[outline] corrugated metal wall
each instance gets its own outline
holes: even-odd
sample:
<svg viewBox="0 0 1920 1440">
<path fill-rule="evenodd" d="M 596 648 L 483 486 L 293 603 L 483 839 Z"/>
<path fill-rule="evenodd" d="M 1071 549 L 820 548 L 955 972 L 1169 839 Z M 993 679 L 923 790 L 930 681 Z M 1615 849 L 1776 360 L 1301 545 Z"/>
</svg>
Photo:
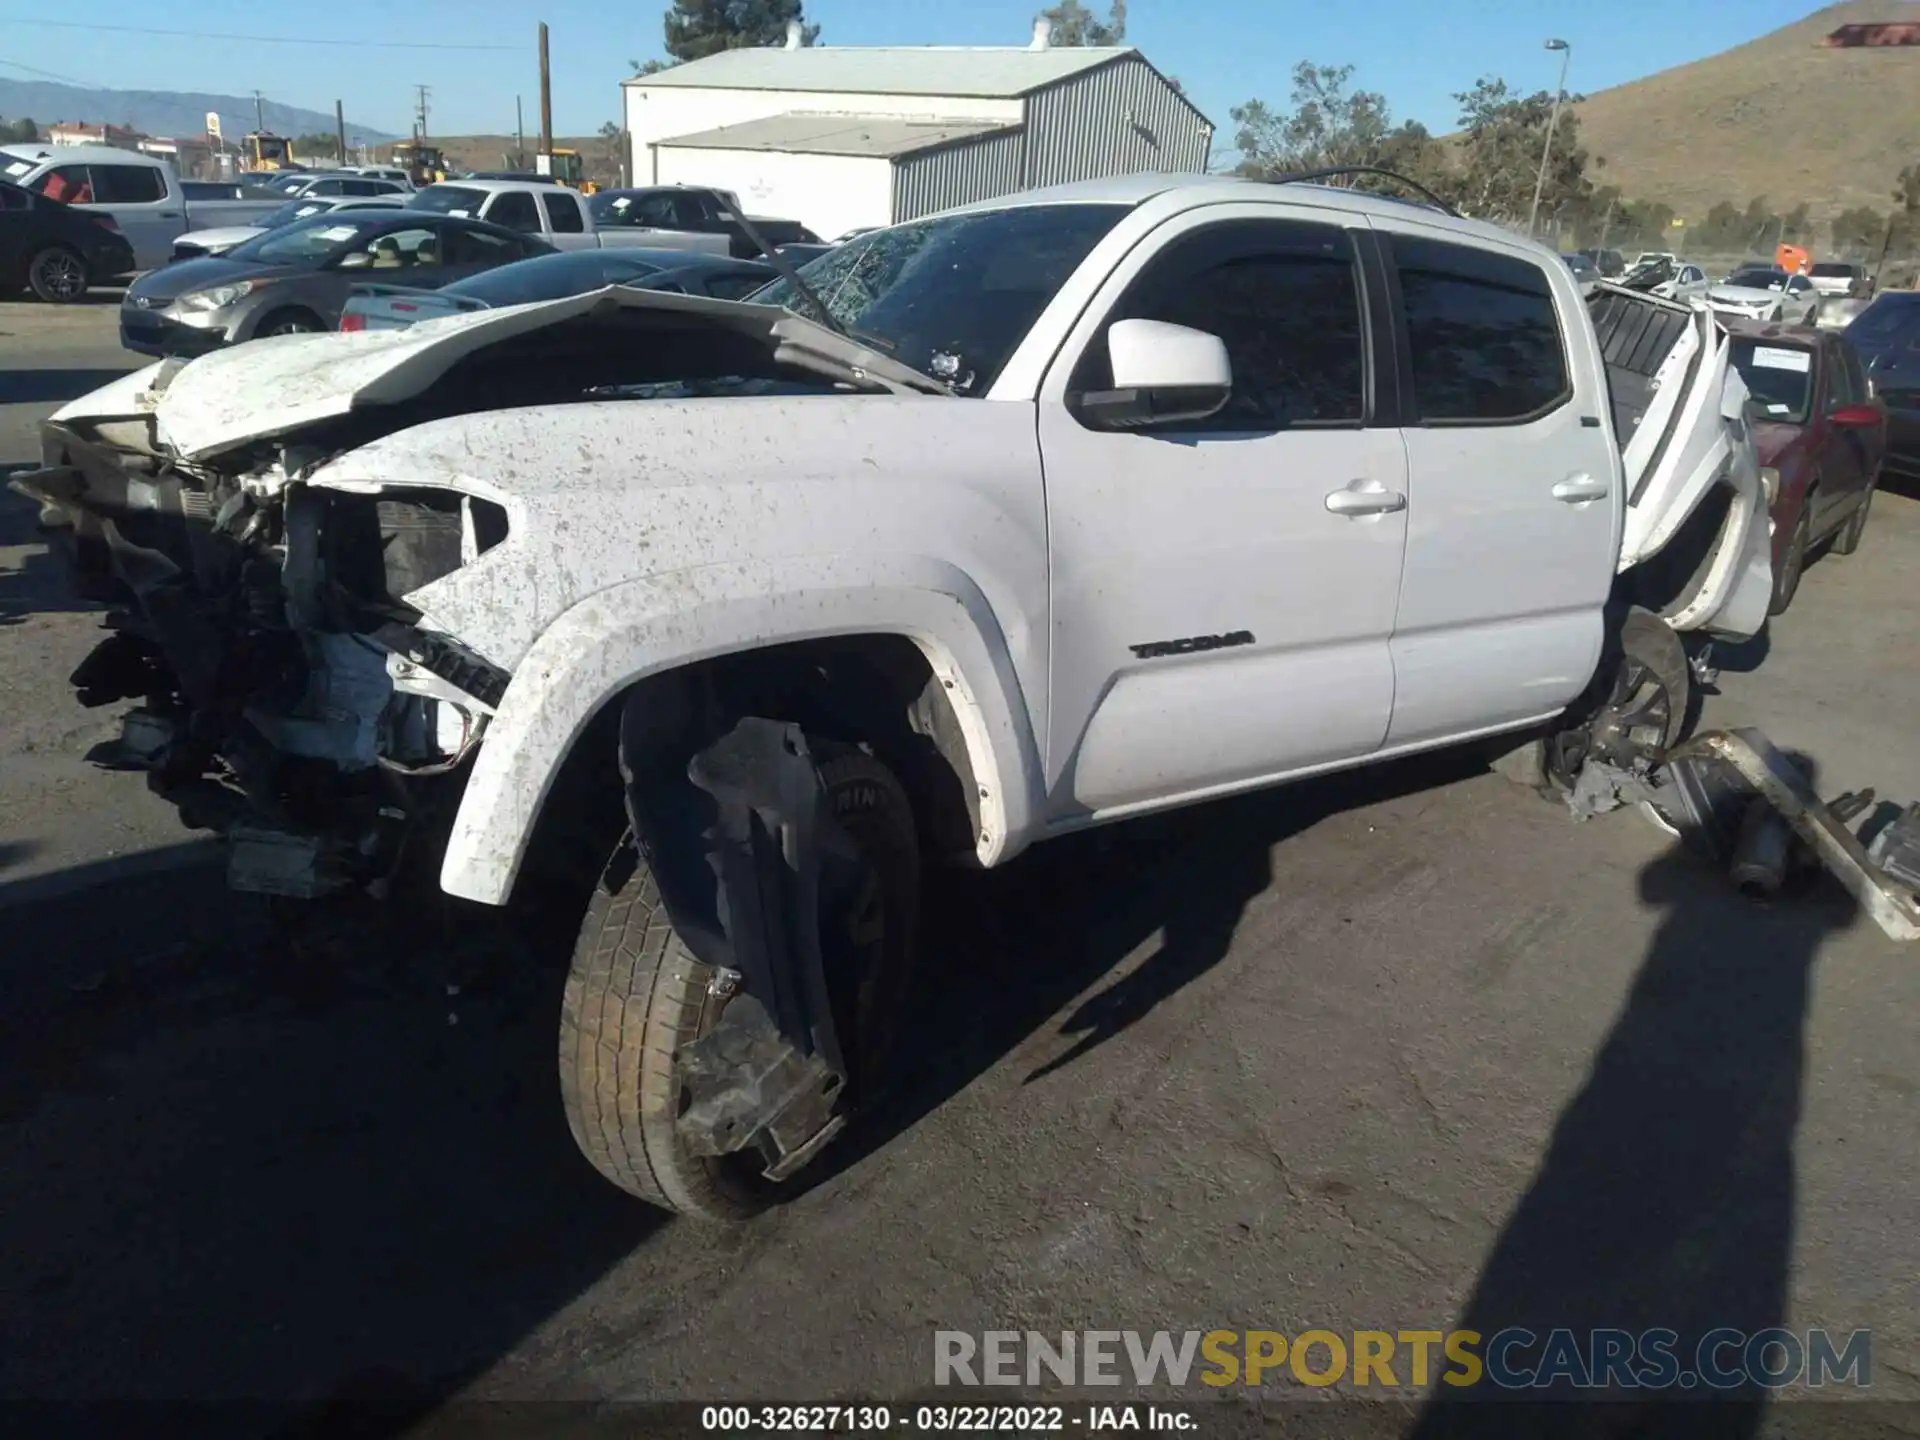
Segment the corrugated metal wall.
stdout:
<svg viewBox="0 0 1920 1440">
<path fill-rule="evenodd" d="M 1206 122 L 1147 62 L 1131 56 L 1029 96 L 1028 103 L 1026 162 L 1021 189 L 1144 171 L 1192 173 L 1205 171 L 1211 141 Z"/>
<path fill-rule="evenodd" d="M 906 157 L 893 168 L 893 222 L 898 223 L 955 206 L 1020 190 L 1025 146 L 1024 131 L 1015 130 L 963 143 L 952 144 Z"/>
<path fill-rule="evenodd" d="M 1026 122 L 1022 131 L 913 155 L 895 165 L 893 217 L 896 223 L 957 205 L 1036 187 L 1145 171 L 1196 173 L 1205 171 L 1212 136 L 1207 122 L 1145 61 L 1131 56 L 1029 96 Z"/>
</svg>

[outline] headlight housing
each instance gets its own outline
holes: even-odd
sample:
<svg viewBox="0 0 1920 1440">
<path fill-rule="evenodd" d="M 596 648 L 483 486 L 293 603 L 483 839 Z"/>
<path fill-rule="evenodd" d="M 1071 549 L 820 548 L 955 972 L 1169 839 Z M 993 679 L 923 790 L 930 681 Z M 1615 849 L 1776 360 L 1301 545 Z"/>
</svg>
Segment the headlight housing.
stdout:
<svg viewBox="0 0 1920 1440">
<path fill-rule="evenodd" d="M 256 281 L 240 281 L 206 290 L 185 293 L 179 297 L 177 302 L 181 309 L 192 311 L 211 311 L 227 308 L 254 291 L 266 282 Z"/>
</svg>

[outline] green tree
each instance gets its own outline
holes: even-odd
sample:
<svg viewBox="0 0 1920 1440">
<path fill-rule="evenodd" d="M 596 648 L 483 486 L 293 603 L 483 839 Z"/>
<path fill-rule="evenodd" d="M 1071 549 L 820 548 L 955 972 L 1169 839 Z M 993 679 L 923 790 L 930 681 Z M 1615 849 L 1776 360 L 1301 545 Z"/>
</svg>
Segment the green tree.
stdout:
<svg viewBox="0 0 1920 1440">
<path fill-rule="evenodd" d="M 606 171 L 614 177 L 617 183 L 625 183 L 626 175 L 625 170 L 630 152 L 629 134 L 619 122 L 609 121 L 602 125 L 597 133 L 599 155 L 597 157 Z"/>
<path fill-rule="evenodd" d="M 1870 206 L 1854 206 L 1836 215 L 1829 225 L 1832 248 L 1838 253 L 1873 256 L 1877 254 L 1885 235 L 1888 217 Z"/>
<path fill-rule="evenodd" d="M 1125 0 L 1113 0 L 1108 17 L 1104 22 L 1077 0 L 1061 0 L 1058 4 L 1040 13 L 1051 25 L 1051 43 L 1060 46 L 1115 46 L 1125 43 L 1127 9 Z"/>
<path fill-rule="evenodd" d="M 1499 78 L 1483 77 L 1469 91 L 1455 93 L 1460 106 L 1461 162 L 1457 186 L 1458 202 L 1471 216 L 1505 223 L 1524 222 L 1530 214 L 1543 154 L 1548 155 L 1539 213 L 1544 217 L 1577 223 L 1590 207 L 1595 188 L 1587 171 L 1600 165 L 1579 143 L 1578 116 L 1572 107 L 1584 97 L 1567 95 L 1554 122 L 1554 95 L 1546 90 L 1519 97 Z M 1550 153 L 1547 145 L 1550 124 L 1553 130 Z"/>
<path fill-rule="evenodd" d="M 1742 211 L 1730 201 L 1721 200 L 1713 205 L 1702 222 L 1691 229 L 1688 239 L 1691 247 L 1707 253 L 1723 253 L 1744 248 L 1745 224 Z"/>
<path fill-rule="evenodd" d="M 664 16 L 665 49 L 674 60 L 685 63 L 731 49 L 780 46 L 785 44 L 788 24 L 798 21 L 802 26 L 802 44 L 816 44 L 821 27 L 805 23 L 802 0 L 675 0 Z"/>
<path fill-rule="evenodd" d="M 340 154 L 337 134 L 316 132 L 295 138 L 291 143 L 294 156 L 302 160 L 323 158 L 344 162 Z"/>
<path fill-rule="evenodd" d="M 1229 112 L 1236 126 L 1234 144 L 1241 157 L 1235 172 L 1255 179 L 1339 165 L 1382 165 L 1389 158 L 1433 163 L 1438 147 L 1422 126 L 1411 122 L 1395 129 L 1385 97 L 1377 92 L 1349 89 L 1354 66 L 1325 66 L 1303 61 L 1293 71 L 1289 110 L 1277 111 L 1255 98 Z"/>
<path fill-rule="evenodd" d="M 40 140 L 40 128 L 32 118 L 23 117 L 11 122 L 0 121 L 0 143 L 34 144 Z"/>
</svg>

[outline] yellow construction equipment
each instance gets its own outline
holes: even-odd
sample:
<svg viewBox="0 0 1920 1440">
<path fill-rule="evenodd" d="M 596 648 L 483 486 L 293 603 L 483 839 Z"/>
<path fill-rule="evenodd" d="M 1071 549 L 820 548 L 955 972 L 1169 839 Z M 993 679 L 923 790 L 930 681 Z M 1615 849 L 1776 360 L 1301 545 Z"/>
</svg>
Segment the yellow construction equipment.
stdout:
<svg viewBox="0 0 1920 1440">
<path fill-rule="evenodd" d="M 392 148 L 391 164 L 406 170 L 415 185 L 422 186 L 443 182 L 447 177 L 447 166 L 444 154 L 440 149 L 418 140 L 395 142 Z"/>
<path fill-rule="evenodd" d="M 586 178 L 582 158 L 576 149 L 556 147 L 553 151 L 536 157 L 537 171 L 554 179 L 563 185 L 586 194 L 596 194 L 600 186 Z"/>
<path fill-rule="evenodd" d="M 275 171 L 296 166 L 289 140 L 269 132 L 257 131 L 248 133 L 244 138 L 244 155 L 249 169 L 256 171 Z"/>
</svg>

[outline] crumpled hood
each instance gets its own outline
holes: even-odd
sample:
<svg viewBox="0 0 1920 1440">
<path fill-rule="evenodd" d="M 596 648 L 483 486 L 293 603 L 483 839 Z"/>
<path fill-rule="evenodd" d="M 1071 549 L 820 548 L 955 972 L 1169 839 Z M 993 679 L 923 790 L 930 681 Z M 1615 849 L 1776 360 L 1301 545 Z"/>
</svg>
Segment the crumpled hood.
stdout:
<svg viewBox="0 0 1920 1440">
<path fill-rule="evenodd" d="M 905 393 L 946 393 L 941 384 L 867 347 L 783 308 L 614 286 L 563 299 L 448 316 L 398 330 L 272 336 L 211 353 L 171 372 L 160 366 L 136 393 L 124 378 L 71 403 L 52 417 L 55 422 L 153 413 L 158 440 L 183 460 L 201 460 L 256 441 L 282 436 L 359 409 L 403 402 L 428 388 L 462 358 L 496 342 L 568 321 L 603 307 L 668 310 L 696 314 L 768 342 L 778 359 L 837 379 Z"/>
</svg>

